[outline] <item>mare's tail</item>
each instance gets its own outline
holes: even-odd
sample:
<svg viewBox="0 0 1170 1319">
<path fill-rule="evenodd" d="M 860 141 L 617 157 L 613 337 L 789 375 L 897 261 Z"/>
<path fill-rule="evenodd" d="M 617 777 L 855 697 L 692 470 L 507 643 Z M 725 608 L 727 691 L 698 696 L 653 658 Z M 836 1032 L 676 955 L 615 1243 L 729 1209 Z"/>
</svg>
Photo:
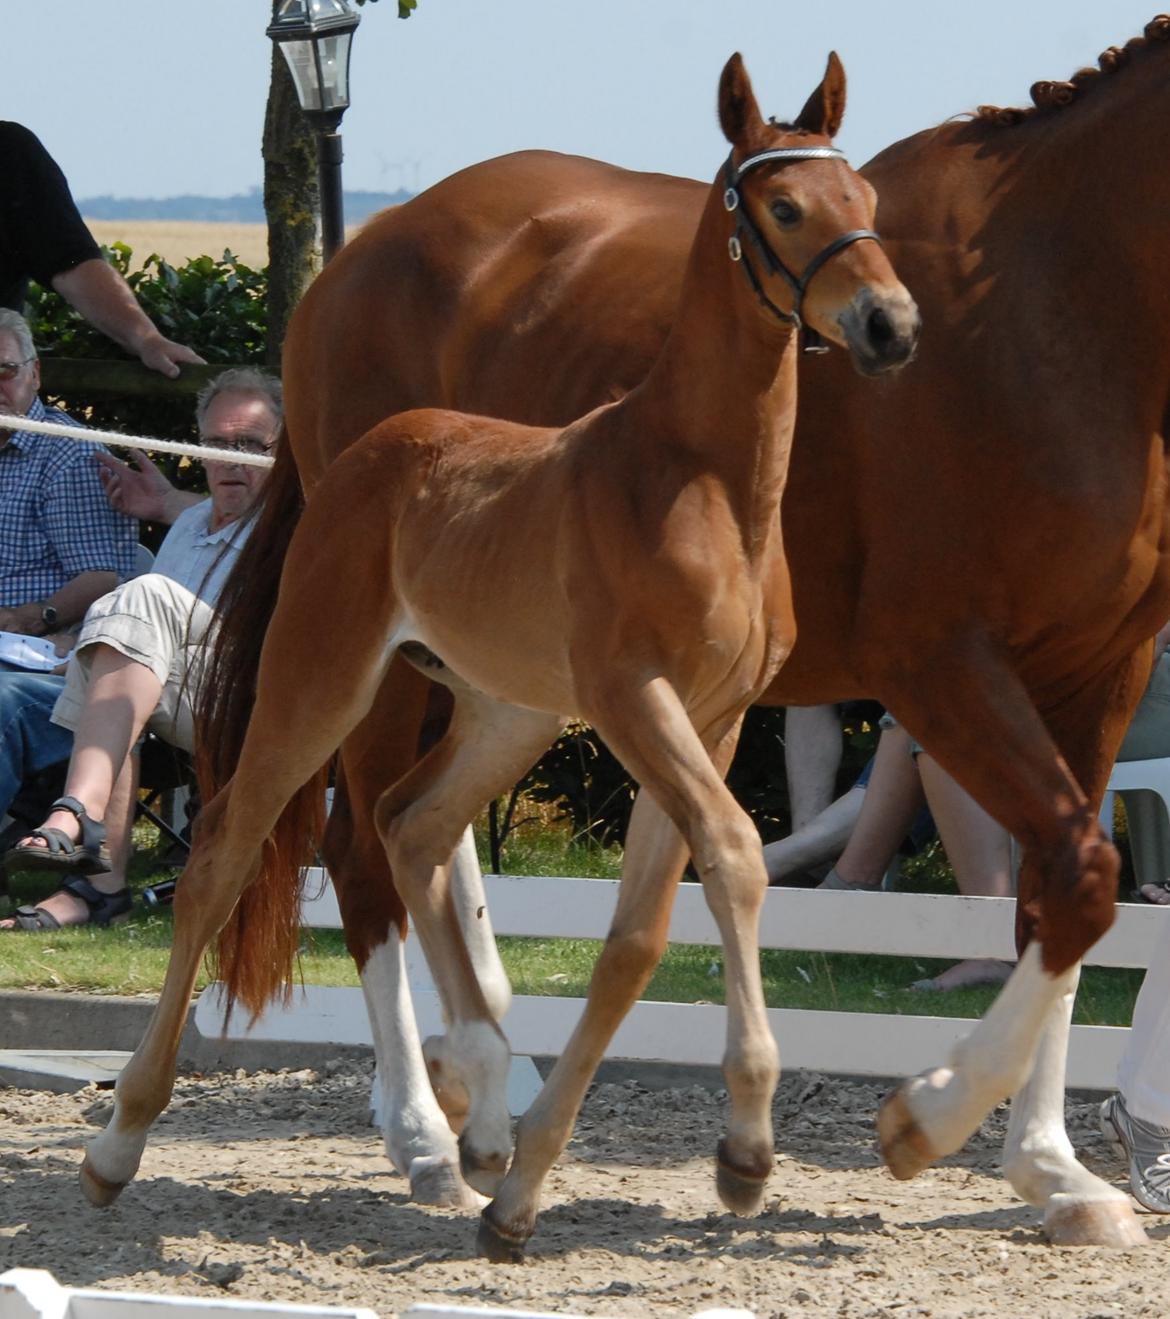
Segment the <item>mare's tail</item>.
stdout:
<svg viewBox="0 0 1170 1319">
<path fill-rule="evenodd" d="M 218 621 L 195 708 L 196 769 L 202 803 L 208 803 L 233 775 L 253 707 L 262 645 L 275 605 L 284 559 L 305 504 L 286 429 L 282 428 L 273 470 L 263 489 L 251 532 L 220 596 Z M 259 875 L 246 889 L 218 937 L 215 954 L 218 977 L 224 982 L 228 1012 L 238 998 L 255 1018 L 281 990 L 291 996 L 292 968 L 300 938 L 301 868 L 312 858 L 324 828 L 325 766 L 288 803 L 264 847 Z"/>
</svg>

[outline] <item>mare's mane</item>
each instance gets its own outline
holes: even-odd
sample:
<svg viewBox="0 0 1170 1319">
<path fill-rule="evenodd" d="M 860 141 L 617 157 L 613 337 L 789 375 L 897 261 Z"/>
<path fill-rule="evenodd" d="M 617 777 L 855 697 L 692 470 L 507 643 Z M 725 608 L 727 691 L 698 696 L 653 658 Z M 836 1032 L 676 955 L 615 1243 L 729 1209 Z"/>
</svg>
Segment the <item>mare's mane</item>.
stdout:
<svg viewBox="0 0 1170 1319">
<path fill-rule="evenodd" d="M 1115 74 L 1138 58 L 1144 57 L 1157 45 L 1170 41 L 1170 15 L 1163 14 L 1155 17 L 1145 27 L 1142 36 L 1132 38 L 1123 47 L 1111 46 L 1099 56 L 1097 68 L 1084 67 L 1066 81 L 1041 80 L 1033 84 L 1030 90 L 1033 106 L 1024 108 L 1010 108 L 987 105 L 979 106 L 974 113 L 977 120 L 1002 127 L 1010 127 L 1023 121 L 1064 109 L 1099 84 L 1105 74 Z"/>
</svg>

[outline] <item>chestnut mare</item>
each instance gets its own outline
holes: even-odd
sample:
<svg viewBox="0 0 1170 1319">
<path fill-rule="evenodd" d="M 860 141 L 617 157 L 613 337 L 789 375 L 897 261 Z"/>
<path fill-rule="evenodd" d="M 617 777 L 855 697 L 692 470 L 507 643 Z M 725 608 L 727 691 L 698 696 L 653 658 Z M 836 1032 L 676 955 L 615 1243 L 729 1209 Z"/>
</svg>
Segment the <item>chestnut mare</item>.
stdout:
<svg viewBox="0 0 1170 1319">
<path fill-rule="evenodd" d="M 919 315 L 872 232 L 874 193 L 830 145 L 844 112 L 844 76 L 836 56 L 793 127 L 763 122 L 739 56 L 731 58 L 719 83 L 719 116 L 733 151 L 703 204 L 671 332 L 648 377 L 633 391 L 560 430 L 443 411 L 412 411 L 378 424 L 325 472 L 294 535 L 260 666 L 255 709 L 231 781 L 207 805 L 177 896 L 174 948 L 163 993 L 145 1040 L 120 1078 L 111 1126 L 92 1143 L 81 1176 L 90 1199 L 108 1202 L 138 1166 L 149 1123 L 166 1101 L 191 990 L 205 949 L 261 868 L 264 846 L 286 806 L 348 737 L 378 697 L 394 699 L 387 669 L 396 650 L 447 685 L 454 705 L 449 728 L 424 758 L 375 803 L 374 822 L 441 992 L 450 1023 L 442 1066 L 467 1106 L 458 1152 L 467 1183 L 495 1199 L 484 1211 L 479 1246 L 492 1259 L 518 1258 L 534 1228 L 542 1180 L 569 1137 L 584 1092 L 617 1026 L 645 986 L 665 944 L 670 907 L 689 852 L 722 935 L 730 1005 L 725 1070 L 732 1112 L 717 1164 L 719 1196 L 738 1213 L 758 1209 L 774 1158 L 770 1106 L 780 1067 L 761 992 L 756 925 L 766 883 L 757 832 L 722 781 L 744 712 L 774 678 L 796 635 L 778 517 L 794 424 L 800 320 L 843 347 L 867 375 L 902 366 L 915 347 Z M 505 1085 L 510 1054 L 454 913 L 448 867 L 471 819 L 523 772 L 576 713 L 591 721 L 642 785 L 628 832 L 619 902 L 579 1026 L 519 1129 L 513 1161 Z M 416 1149 L 395 1152 L 413 1174 Z"/>
</svg>

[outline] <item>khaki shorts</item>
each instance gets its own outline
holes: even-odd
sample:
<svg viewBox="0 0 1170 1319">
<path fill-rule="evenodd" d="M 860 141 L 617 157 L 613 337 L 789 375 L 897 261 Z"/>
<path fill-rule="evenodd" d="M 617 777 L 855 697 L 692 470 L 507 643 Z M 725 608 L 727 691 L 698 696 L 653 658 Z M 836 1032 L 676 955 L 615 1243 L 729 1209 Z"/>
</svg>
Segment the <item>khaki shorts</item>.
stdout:
<svg viewBox="0 0 1170 1319">
<path fill-rule="evenodd" d="M 160 574 L 147 574 L 130 580 L 98 600 L 89 609 L 67 669 L 65 687 L 54 708 L 52 722 L 76 730 L 89 687 L 93 645 L 105 644 L 150 670 L 162 687 L 162 695 L 146 726 L 169 743 L 191 753 L 193 749 L 193 701 L 202 673 L 202 642 L 215 617 L 211 608 L 185 587 Z"/>
</svg>

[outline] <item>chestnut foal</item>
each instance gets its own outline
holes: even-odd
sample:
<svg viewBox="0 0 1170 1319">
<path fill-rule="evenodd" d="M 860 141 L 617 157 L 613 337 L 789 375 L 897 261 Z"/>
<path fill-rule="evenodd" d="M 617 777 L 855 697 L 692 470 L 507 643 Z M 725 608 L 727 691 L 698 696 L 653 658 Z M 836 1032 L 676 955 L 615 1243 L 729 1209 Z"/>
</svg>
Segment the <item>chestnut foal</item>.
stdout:
<svg viewBox="0 0 1170 1319">
<path fill-rule="evenodd" d="M 234 778 L 205 808 L 195 847 L 177 891 L 174 949 L 163 993 L 145 1039 L 119 1080 L 112 1123 L 91 1145 L 81 1176 L 89 1199 L 107 1204 L 138 1167 L 149 1124 L 167 1101 L 186 1006 L 204 949 L 261 871 L 265 843 L 285 809 L 370 708 L 396 651 L 448 685 L 456 707 L 448 731 L 414 769 L 378 799 L 374 820 L 450 1016 L 444 1063 L 470 1101 L 459 1150 L 466 1181 L 495 1200 L 484 1211 L 479 1247 L 492 1259 L 517 1258 L 534 1228 L 541 1182 L 568 1138 L 585 1090 L 615 1029 L 646 984 L 664 946 L 672 899 L 689 852 L 722 935 L 727 976 L 729 1129 L 718 1150 L 718 1191 L 727 1208 L 746 1213 L 758 1207 L 773 1159 L 770 1107 L 780 1065 L 765 1013 L 758 963 L 757 914 L 767 885 L 756 831 L 723 782 L 744 712 L 774 677 L 796 636 L 779 519 L 795 413 L 801 321 L 845 348 L 870 375 L 903 365 L 915 349 L 919 315 L 872 232 L 874 193 L 829 144 L 844 111 L 844 76 L 836 56 L 794 126 L 763 122 L 740 57 L 732 57 L 720 78 L 718 115 L 733 151 L 710 191 L 692 248 L 675 325 L 653 369 L 638 389 L 563 429 L 537 428 L 434 409 L 400 414 L 378 425 L 328 468 L 294 536 L 261 663 L 256 703 Z M 629 829 L 619 902 L 579 1026 L 519 1129 L 513 1160 L 504 1085 L 510 1052 L 476 975 L 450 893 L 450 864 L 468 822 L 546 748 L 573 714 L 591 721 L 642 786 Z"/>
</svg>

